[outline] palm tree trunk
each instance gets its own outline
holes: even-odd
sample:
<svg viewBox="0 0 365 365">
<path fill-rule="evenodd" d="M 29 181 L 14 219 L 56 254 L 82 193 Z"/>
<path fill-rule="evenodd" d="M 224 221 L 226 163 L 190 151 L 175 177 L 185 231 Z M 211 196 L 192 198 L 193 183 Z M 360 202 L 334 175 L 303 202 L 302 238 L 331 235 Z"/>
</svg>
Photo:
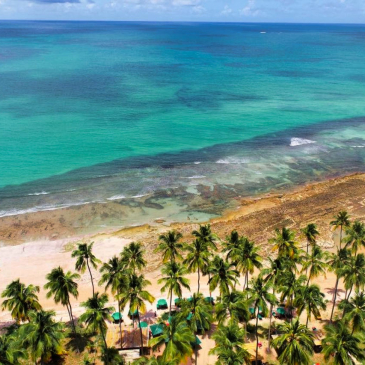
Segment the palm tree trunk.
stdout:
<svg viewBox="0 0 365 365">
<path fill-rule="evenodd" d="M 306 288 L 308 288 L 310 280 L 310 276 L 308 276 L 307 285 L 306 283 Z"/>
<path fill-rule="evenodd" d="M 198 288 L 197 292 L 199 295 L 200 287 L 200 268 L 198 265 Z"/>
<path fill-rule="evenodd" d="M 330 321 L 332 324 L 332 320 L 335 306 L 336 302 L 337 294 L 337 290 L 339 281 L 339 277 L 337 276 L 336 280 L 335 289 L 333 301 L 333 305 L 331 313 Z"/>
<path fill-rule="evenodd" d="M 273 308 L 273 304 L 270 303 L 270 309 L 269 320 L 268 337 L 268 343 L 267 352 L 270 352 L 271 350 L 270 346 L 271 338 L 271 330 L 272 316 Z M 273 288 L 273 296 L 275 296 L 275 288 Z"/>
<path fill-rule="evenodd" d="M 210 274 L 208 271 L 208 285 L 210 281 Z M 210 284 L 209 286 L 209 290 L 210 298 L 212 295 L 210 287 Z"/>
<path fill-rule="evenodd" d="M 255 332 L 256 338 L 256 360 L 255 364 L 258 365 L 258 319 L 259 311 L 259 307 L 257 307 L 256 322 L 256 328 Z"/>
<path fill-rule="evenodd" d="M 170 298 L 169 313 L 169 317 L 171 317 L 171 313 L 172 301 L 172 286 L 170 289 Z"/>
<path fill-rule="evenodd" d="M 309 316 L 309 314 L 307 314 L 306 325 L 307 329 L 308 328 Z"/>
<path fill-rule="evenodd" d="M 69 297 L 68 299 L 69 313 L 73 328 L 74 332 L 75 335 L 76 333 L 76 329 L 74 320 L 72 310 L 72 308 Z"/>
<path fill-rule="evenodd" d="M 86 261 L 89 273 L 91 278 L 91 282 L 92 286 L 93 296 L 95 295 L 95 291 L 94 287 L 93 278 L 89 264 L 89 262 L 87 258 Z"/>
<path fill-rule="evenodd" d="M 246 272 L 246 289 L 248 289 L 248 269 Z"/>
<path fill-rule="evenodd" d="M 353 288 L 353 285 L 352 285 L 349 291 L 349 293 L 347 297 L 345 295 L 345 299 L 346 303 L 345 304 L 348 302 L 349 299 Z M 344 316 L 346 311 L 346 305 L 345 305 L 343 310 L 342 318 L 342 320 Z"/>
<path fill-rule="evenodd" d="M 143 336 L 142 329 L 140 323 L 140 317 L 139 308 L 137 307 L 138 318 L 138 322 L 140 330 L 140 334 L 141 346 L 140 354 L 142 357 L 143 353 Z"/>
<path fill-rule="evenodd" d="M 121 321 L 122 323 L 121 316 L 119 320 L 120 337 L 120 347 L 123 348 L 122 333 L 122 328 Z M 119 315 L 121 315 L 121 311 L 120 302 L 118 299 L 118 307 Z M 120 293 L 118 293 L 118 298 L 120 294 Z M 119 290 L 117 291 L 119 292 Z"/>
</svg>

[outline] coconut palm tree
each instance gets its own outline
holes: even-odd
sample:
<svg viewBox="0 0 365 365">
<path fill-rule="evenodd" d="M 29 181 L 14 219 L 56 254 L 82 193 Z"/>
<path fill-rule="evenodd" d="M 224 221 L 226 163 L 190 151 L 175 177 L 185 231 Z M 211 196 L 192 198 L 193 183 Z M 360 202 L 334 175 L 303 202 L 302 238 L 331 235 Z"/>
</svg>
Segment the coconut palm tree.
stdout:
<svg viewBox="0 0 365 365">
<path fill-rule="evenodd" d="M 237 322 L 230 320 L 227 325 L 219 325 L 217 329 L 212 336 L 215 341 L 215 346 L 208 352 L 211 354 L 217 355 L 218 359 L 217 364 L 228 365 L 251 364 L 251 355 L 244 347 L 245 330 L 238 326 Z"/>
<path fill-rule="evenodd" d="M 221 296 L 217 298 L 217 303 L 215 307 L 215 316 L 219 324 L 223 324 L 226 323 L 227 319 L 238 322 L 243 322 L 247 323 L 250 319 L 251 315 L 249 311 L 249 302 L 245 294 L 241 291 L 233 290 L 232 292 L 226 293 Z"/>
<path fill-rule="evenodd" d="M 172 317 L 169 326 L 164 323 L 160 325 L 163 327 L 163 332 L 160 336 L 153 338 L 149 341 L 149 345 L 151 346 L 154 351 L 161 346 L 165 344 L 166 346 L 162 356 L 162 360 L 166 362 L 175 361 L 180 363 L 185 359 L 192 354 L 193 350 L 192 346 L 195 342 L 195 337 L 191 329 L 185 320 L 182 321 L 175 317 Z"/>
<path fill-rule="evenodd" d="M 197 271 L 198 275 L 198 288 L 197 292 L 200 293 L 200 273 L 205 271 L 205 269 L 209 264 L 209 253 L 207 244 L 204 241 L 196 239 L 189 245 L 184 246 L 186 251 L 187 251 L 187 255 L 184 261 L 184 265 L 186 265 L 190 273 Z"/>
<path fill-rule="evenodd" d="M 302 229 L 301 230 L 302 235 L 306 238 L 307 243 L 306 252 L 308 255 L 309 251 L 309 246 L 311 246 L 313 247 L 316 243 L 317 236 L 319 235 L 316 224 L 312 223 L 311 223 Z"/>
<path fill-rule="evenodd" d="M 30 285 L 26 286 L 18 280 L 12 281 L 1 294 L 2 298 L 8 298 L 3 301 L 2 305 L 2 309 L 5 310 L 6 309 L 10 311 L 13 319 L 18 323 L 27 320 L 29 321 L 29 313 L 32 311 L 37 311 L 42 309 L 42 308 L 38 300 L 37 294 L 40 290 L 39 286 Z"/>
<path fill-rule="evenodd" d="M 186 288 L 186 289 L 190 290 L 189 284 L 189 280 L 185 276 L 187 275 L 188 271 L 185 266 L 180 264 L 173 261 L 168 263 L 163 266 L 161 271 L 164 276 L 158 280 L 158 284 L 164 284 L 161 290 L 162 294 L 167 291 L 170 299 L 169 314 L 171 317 L 172 298 L 173 293 L 179 297 L 177 298 L 182 298 L 182 287 Z"/>
<path fill-rule="evenodd" d="M 101 359 L 104 364 L 113 365 L 126 365 L 126 361 L 125 360 L 119 353 L 118 349 L 114 347 L 105 347 L 103 346 L 101 350 Z"/>
<path fill-rule="evenodd" d="M 44 289 L 49 290 L 46 295 L 48 299 L 53 296 L 56 304 L 60 303 L 66 307 L 71 321 L 74 333 L 76 333 L 76 329 L 72 312 L 72 308 L 70 300 L 70 296 L 73 296 L 76 300 L 78 297 L 78 284 L 74 281 L 80 278 L 78 274 L 69 272 L 65 273 L 61 267 L 59 267 L 52 270 L 45 278 L 49 281 L 44 285 Z"/>
<path fill-rule="evenodd" d="M 344 239 L 345 243 L 345 248 L 351 248 L 352 253 L 356 256 L 358 251 L 360 247 L 365 247 L 365 228 L 364 224 L 358 221 L 355 221 L 354 223 L 345 229 L 345 231 L 346 235 Z"/>
<path fill-rule="evenodd" d="M 15 335 L 3 334 L 5 335 L 0 335 L 0 365 L 20 365 L 22 360 L 27 359 L 27 352 L 19 345 L 17 336 Z"/>
<path fill-rule="evenodd" d="M 328 270 L 335 272 L 336 276 L 335 290 L 334 291 L 333 298 L 333 302 L 330 319 L 330 322 L 332 322 L 337 295 L 339 280 L 342 274 L 342 269 L 344 265 L 348 260 L 351 255 L 350 251 L 346 249 L 339 249 L 337 252 L 329 255 L 329 259 L 327 262 L 327 266 Z"/>
<path fill-rule="evenodd" d="M 98 264 L 102 262 L 94 255 L 92 251 L 94 242 L 89 243 L 91 244 L 83 243 L 79 243 L 77 249 L 72 252 L 72 257 L 77 258 L 75 266 L 76 270 L 83 273 L 88 269 L 90 275 L 93 295 L 95 294 L 95 290 L 94 285 L 93 278 L 91 270 L 90 265 L 96 270 Z"/>
<path fill-rule="evenodd" d="M 23 342 L 23 347 L 28 348 L 31 358 L 36 365 L 38 359 L 40 359 L 40 363 L 43 364 L 49 361 L 53 355 L 59 355 L 63 353 L 62 342 L 64 335 L 62 323 L 54 321 L 55 311 L 49 311 L 39 310 L 38 312 L 32 311 L 29 314 L 29 323 L 26 324 L 20 327 L 19 331 L 19 335 Z"/>
<path fill-rule="evenodd" d="M 290 323 L 285 323 L 278 326 L 279 331 L 281 335 L 272 341 L 272 344 L 280 355 L 278 358 L 280 364 L 295 365 L 307 365 L 311 364 L 311 355 L 313 354 L 314 336 L 312 332 L 304 325 L 300 324 L 299 319 L 298 319 Z"/>
<path fill-rule="evenodd" d="M 350 218 L 347 212 L 345 211 L 341 211 L 334 217 L 335 219 L 329 223 L 331 224 L 329 225 L 333 226 L 334 229 L 338 229 L 340 226 L 340 235 L 339 248 L 341 249 L 342 238 L 343 228 L 349 227 L 350 225 Z"/>
<path fill-rule="evenodd" d="M 270 291 L 272 284 L 270 281 L 265 281 L 260 274 L 257 278 L 253 278 L 250 283 L 250 288 L 246 290 L 249 294 L 249 297 L 252 303 L 256 317 L 255 335 L 256 337 L 256 365 L 258 362 L 258 345 L 259 341 L 258 332 L 258 324 L 259 314 L 260 310 L 262 314 L 265 318 L 268 313 L 268 303 L 273 304 L 277 301 L 275 297 Z"/>
<path fill-rule="evenodd" d="M 206 224 L 208 225 L 201 225 L 199 226 L 199 230 L 194 230 L 192 233 L 196 238 L 197 239 L 202 241 L 205 242 L 212 252 L 217 250 L 217 248 L 216 244 L 218 240 L 218 239 L 217 235 L 212 232 L 210 224 Z"/>
<path fill-rule="evenodd" d="M 158 237 L 160 242 L 155 251 L 156 252 L 162 253 L 163 259 L 163 263 L 172 262 L 178 259 L 182 259 L 181 253 L 184 247 L 183 243 L 179 242 L 183 236 L 181 233 L 174 230 L 166 232 L 168 233 L 162 234 Z"/>
<path fill-rule="evenodd" d="M 131 273 L 128 280 L 129 286 L 119 295 L 118 299 L 120 302 L 122 308 L 125 308 L 128 303 L 129 303 L 130 312 L 133 313 L 137 311 L 139 327 L 140 328 L 141 354 L 143 354 L 143 336 L 142 329 L 140 323 L 140 316 L 146 312 L 146 306 L 145 302 L 153 303 L 155 299 L 146 289 L 147 286 L 152 284 L 147 280 L 145 279 L 143 275 L 138 275 L 134 273 Z"/>
<path fill-rule="evenodd" d="M 248 273 L 253 274 L 255 268 L 261 269 L 262 265 L 261 263 L 262 259 L 258 252 L 259 252 L 259 248 L 256 246 L 254 242 L 250 241 L 245 237 L 243 237 L 240 245 L 236 248 L 232 250 L 231 255 L 232 260 L 235 264 L 238 271 L 242 273 L 245 277 L 245 283 L 244 287 L 248 288 Z"/>
<path fill-rule="evenodd" d="M 326 261 L 324 261 L 329 259 L 328 253 L 324 251 L 317 245 L 313 247 L 311 252 L 303 263 L 302 270 L 306 272 L 308 276 L 307 285 L 308 287 L 310 280 L 311 280 L 320 276 L 326 277 L 327 265 Z"/>
<path fill-rule="evenodd" d="M 100 269 L 100 272 L 102 275 L 98 285 L 105 285 L 105 291 L 110 287 L 112 294 L 116 297 L 120 296 L 121 292 L 127 288 L 129 276 L 128 275 L 128 270 L 125 269 L 125 265 L 123 264 L 121 259 L 114 255 L 107 263 L 104 263 Z M 123 347 L 122 335 L 122 331 L 121 320 L 119 320 L 120 338 L 121 347 Z M 118 302 L 118 312 L 121 313 L 121 309 L 119 299 Z"/>
<path fill-rule="evenodd" d="M 307 314 L 306 327 L 308 327 L 308 323 L 311 318 L 312 313 L 316 319 L 317 318 L 320 317 L 320 311 L 326 309 L 326 303 L 324 299 L 324 294 L 320 290 L 319 285 L 311 284 L 313 285 L 302 287 L 297 294 L 294 301 L 294 305 L 298 310 L 299 316 L 305 310 Z"/>
<path fill-rule="evenodd" d="M 86 324 L 87 328 L 92 330 L 95 333 L 100 334 L 103 340 L 105 348 L 107 348 L 106 336 L 107 328 L 106 321 L 111 321 L 112 319 L 110 313 L 114 311 L 114 307 L 106 307 L 108 300 L 108 295 L 104 293 L 100 294 L 97 292 L 90 298 L 85 302 L 81 303 L 81 306 L 87 310 L 80 317 L 80 321 Z"/>
<path fill-rule="evenodd" d="M 325 337 L 322 341 L 323 348 L 322 352 L 326 361 L 330 360 L 335 365 L 353 365 L 357 364 L 356 360 L 360 362 L 365 359 L 364 352 L 362 348 L 363 340 L 356 334 L 351 334 L 346 325 L 343 321 L 339 321 L 335 324 L 325 325 Z"/>
<path fill-rule="evenodd" d="M 242 238 L 238 233 L 236 230 L 232 230 L 229 236 L 226 236 L 226 241 L 223 242 L 223 247 L 222 252 L 227 254 L 226 255 L 227 260 L 230 259 L 231 255 L 233 250 L 239 248 L 242 242 Z"/>
<path fill-rule="evenodd" d="M 178 320 L 183 320 L 189 317 L 188 324 L 192 331 L 196 335 L 199 331 L 204 334 L 205 332 L 210 330 L 213 317 L 212 314 L 212 306 L 206 302 L 202 294 L 198 294 L 194 293 L 190 299 L 191 300 L 184 300 L 182 304 L 180 313 L 178 315 Z M 197 346 L 194 346 L 195 350 L 195 364 L 197 364 Z"/>
<path fill-rule="evenodd" d="M 133 362 L 134 365 L 178 365 L 178 361 L 176 360 L 164 360 L 161 355 L 157 357 L 154 355 L 150 357 L 145 356 L 141 357 Z"/>
<path fill-rule="evenodd" d="M 124 266 L 125 264 L 125 268 L 129 269 L 135 273 L 136 273 L 136 269 L 140 271 L 147 265 L 147 261 L 144 259 L 145 251 L 142 244 L 138 242 L 131 242 L 128 246 L 124 247 L 124 248 L 121 254 L 121 261 Z"/>
<path fill-rule="evenodd" d="M 344 318 L 345 323 L 351 323 L 352 330 L 351 334 L 355 333 L 353 332 L 360 333 L 365 330 L 365 292 L 360 292 L 356 289 L 355 296 L 348 301 L 344 300 L 341 302 L 339 307 L 342 308 L 346 305 L 346 314 Z"/>
<path fill-rule="evenodd" d="M 210 273 L 211 271 L 211 277 L 208 283 L 209 285 L 210 291 L 214 291 L 219 286 L 220 294 L 222 295 L 229 292 L 230 288 L 234 287 L 237 280 L 238 272 L 231 268 L 235 266 L 235 265 L 224 260 L 220 256 L 215 256 L 212 262 L 211 268 Z"/>
<path fill-rule="evenodd" d="M 285 227 L 284 226 L 281 230 L 277 228 L 275 230 L 275 236 L 269 240 L 269 243 L 274 244 L 273 251 L 278 251 L 279 257 L 288 257 L 292 258 L 294 256 L 298 253 L 298 244 L 295 238 L 295 232 Z"/>
</svg>

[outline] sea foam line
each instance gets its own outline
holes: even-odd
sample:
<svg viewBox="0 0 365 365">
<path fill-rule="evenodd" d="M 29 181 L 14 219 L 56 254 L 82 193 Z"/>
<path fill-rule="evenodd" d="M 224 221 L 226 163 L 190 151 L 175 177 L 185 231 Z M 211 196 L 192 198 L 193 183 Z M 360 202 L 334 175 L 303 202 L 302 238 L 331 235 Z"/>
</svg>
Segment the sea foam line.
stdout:
<svg viewBox="0 0 365 365">
<path fill-rule="evenodd" d="M 297 146 L 308 144 L 316 143 L 316 141 L 313 141 L 308 139 L 304 139 L 296 137 L 292 137 L 294 138 L 291 138 L 290 146 L 292 147 Z"/>
</svg>

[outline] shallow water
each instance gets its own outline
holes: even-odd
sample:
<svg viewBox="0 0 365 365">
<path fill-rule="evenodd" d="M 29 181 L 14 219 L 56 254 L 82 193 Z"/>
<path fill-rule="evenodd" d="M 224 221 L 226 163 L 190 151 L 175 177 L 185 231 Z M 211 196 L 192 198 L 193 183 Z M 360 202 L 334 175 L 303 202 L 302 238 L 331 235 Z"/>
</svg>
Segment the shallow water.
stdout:
<svg viewBox="0 0 365 365">
<path fill-rule="evenodd" d="M 94 202 L 101 202 L 145 199 L 144 195 L 170 200 L 161 210 L 161 215 L 178 221 L 193 211 L 202 219 L 217 214 L 230 205 L 232 197 L 252 195 L 354 171 L 364 171 L 365 143 L 365 102 L 365 69 L 362 64 L 365 51 L 365 26 L 236 24 L 44 22 L 1 22 L 0 31 L 0 216 Z M 204 207 L 203 199 L 213 199 L 215 209 Z M 195 205 L 187 204 L 195 196 L 202 198 Z"/>
</svg>

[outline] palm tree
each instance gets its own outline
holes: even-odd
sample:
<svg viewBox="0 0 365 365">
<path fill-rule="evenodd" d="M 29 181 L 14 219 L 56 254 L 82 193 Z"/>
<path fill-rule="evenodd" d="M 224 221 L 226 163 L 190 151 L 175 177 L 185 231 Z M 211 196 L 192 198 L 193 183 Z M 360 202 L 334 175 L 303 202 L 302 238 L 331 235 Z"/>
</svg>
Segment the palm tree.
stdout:
<svg viewBox="0 0 365 365">
<path fill-rule="evenodd" d="M 262 265 L 261 263 L 262 259 L 258 252 L 259 252 L 259 248 L 255 247 L 255 243 L 250 241 L 244 236 L 241 241 L 242 241 L 238 248 L 233 249 L 231 253 L 231 259 L 235 264 L 238 271 L 244 274 L 245 278 L 246 289 L 248 286 L 248 273 L 253 274 L 255 268 L 261 269 Z"/>
<path fill-rule="evenodd" d="M 185 266 L 179 264 L 175 262 L 171 262 L 164 265 L 161 271 L 164 276 L 158 280 L 158 284 L 162 284 L 163 282 L 164 286 L 160 289 L 162 293 L 168 291 L 168 295 L 170 299 L 169 314 L 171 317 L 172 298 L 173 293 L 179 297 L 177 298 L 182 298 L 182 287 L 186 288 L 186 289 L 190 290 L 189 284 L 189 280 L 185 276 L 188 272 Z"/>
<path fill-rule="evenodd" d="M 64 336 L 62 323 L 54 321 L 55 311 L 48 311 L 40 310 L 37 312 L 33 311 L 29 313 L 29 323 L 26 324 L 20 327 L 19 332 L 20 338 L 22 338 L 24 347 L 29 348 L 31 357 L 35 364 L 40 357 L 40 364 L 48 362 L 54 354 L 59 355 L 63 353 L 62 342 Z"/>
<path fill-rule="evenodd" d="M 108 295 L 104 293 L 100 295 L 97 291 L 91 298 L 90 298 L 85 302 L 81 303 L 81 306 L 87 310 L 80 317 L 80 321 L 85 323 L 88 329 L 90 328 L 94 333 L 100 334 L 103 340 L 105 348 L 107 348 L 106 336 L 107 328 L 106 321 L 111 321 L 111 317 L 110 313 L 115 309 L 112 307 L 106 307 L 108 300 Z"/>
<path fill-rule="evenodd" d="M 15 319 L 18 323 L 27 320 L 29 321 L 29 315 L 30 311 L 36 311 L 41 310 L 41 306 L 38 300 L 37 294 L 40 290 L 39 286 L 30 285 L 26 287 L 19 279 L 10 283 L 6 288 L 1 294 L 2 298 L 8 298 L 3 301 L 2 305 L 2 309 L 5 310 L 6 309 L 10 311 L 13 319 Z"/>
<path fill-rule="evenodd" d="M 180 242 L 181 238 L 183 237 L 181 233 L 174 230 L 168 232 L 165 234 L 161 234 L 159 237 L 160 242 L 154 252 L 161 252 L 163 256 L 163 263 L 172 262 L 178 259 L 182 259 L 181 252 L 184 248 L 184 244 Z"/>
<path fill-rule="evenodd" d="M 313 246 L 312 247 L 316 244 L 316 239 L 319 234 L 316 224 L 312 223 L 309 223 L 305 228 L 301 229 L 302 236 L 303 235 L 306 239 L 307 243 L 306 252 L 308 255 L 309 251 L 309 246 Z"/>
<path fill-rule="evenodd" d="M 342 274 L 342 269 L 345 263 L 348 261 L 350 254 L 349 250 L 345 249 L 339 249 L 336 253 L 330 254 L 330 258 L 327 262 L 327 266 L 329 270 L 335 272 L 336 276 L 335 291 L 334 289 L 333 299 L 333 303 L 331 313 L 330 322 L 332 322 L 333 315 L 336 302 L 338 286 L 339 280 Z"/>
<path fill-rule="evenodd" d="M 95 293 L 93 278 L 90 266 L 90 264 L 92 265 L 94 269 L 97 269 L 97 264 L 101 262 L 101 261 L 96 258 L 92 251 L 93 246 L 94 242 L 89 243 L 91 244 L 84 243 L 80 243 L 78 244 L 78 248 L 72 252 L 72 256 L 73 258 L 77 258 L 75 267 L 77 271 L 79 271 L 83 274 L 86 270 L 86 266 L 88 270 L 90 275 L 92 286 L 93 296 Z"/>
<path fill-rule="evenodd" d="M 145 279 L 143 275 L 139 275 L 132 273 L 129 277 L 129 284 L 127 288 L 122 292 L 118 298 L 120 301 L 122 309 L 123 307 L 124 309 L 129 302 L 130 312 L 133 313 L 137 310 L 138 317 L 138 321 L 140 330 L 141 350 L 141 354 L 143 354 L 143 336 L 142 329 L 140 323 L 140 315 L 146 313 L 146 308 L 145 301 L 148 301 L 149 303 L 153 303 L 155 299 L 149 292 L 145 290 L 147 286 L 152 284 L 147 280 Z"/>
<path fill-rule="evenodd" d="M 169 325 L 161 324 L 163 327 L 163 333 L 159 336 L 151 339 L 149 342 L 150 345 L 154 351 L 162 345 L 166 344 L 162 357 L 162 360 L 166 362 L 175 361 L 181 363 L 183 359 L 191 355 L 193 351 L 192 346 L 195 342 L 195 337 L 192 331 L 185 320 L 182 321 L 174 316 L 171 320 Z"/>
<path fill-rule="evenodd" d="M 278 326 L 279 332 L 283 334 L 273 340 L 272 344 L 280 355 L 278 358 L 280 364 L 295 365 L 307 365 L 311 364 L 311 355 L 313 354 L 314 336 L 312 332 L 304 325 L 300 324 L 299 319 L 290 323 L 285 323 Z"/>
<path fill-rule="evenodd" d="M 211 250 L 212 251 L 216 251 L 217 249 L 216 243 L 218 239 L 217 235 L 212 232 L 210 224 L 206 224 L 208 225 L 201 225 L 199 226 L 199 230 L 194 230 L 192 233 L 197 239 L 202 241 L 207 244 L 207 245 Z"/>
<path fill-rule="evenodd" d="M 140 272 L 147 264 L 147 262 L 144 258 L 145 251 L 142 244 L 138 242 L 131 242 L 128 246 L 124 247 L 124 248 L 121 254 L 121 261 L 123 265 L 131 270 L 135 273 L 136 273 L 137 268 Z"/>
<path fill-rule="evenodd" d="M 251 355 L 244 347 L 245 330 L 239 327 L 236 321 L 230 320 L 226 326 L 220 324 L 217 329 L 212 336 L 215 341 L 215 347 L 210 350 L 209 353 L 217 355 L 218 360 L 217 364 L 228 365 L 251 364 Z"/>
<path fill-rule="evenodd" d="M 312 252 L 307 256 L 307 260 L 305 260 L 303 264 L 302 271 L 308 273 L 307 287 L 309 284 L 310 280 L 322 275 L 326 277 L 327 264 L 324 260 L 328 260 L 328 256 L 327 252 L 323 251 L 320 247 L 316 245 L 317 246 L 313 246 Z M 308 272 L 309 269 L 309 274 Z"/>
<path fill-rule="evenodd" d="M 226 236 L 226 240 L 227 241 L 223 242 L 223 247 L 222 252 L 225 253 L 226 253 L 227 260 L 230 258 L 233 250 L 239 248 L 242 242 L 242 236 L 241 238 L 236 230 L 232 230 L 234 231 L 231 231 L 230 236 Z"/>
<path fill-rule="evenodd" d="M 269 280 L 265 282 L 261 275 L 256 278 L 252 278 L 250 288 L 248 289 L 249 297 L 253 304 L 256 317 L 255 335 L 256 337 L 256 365 L 258 362 L 258 345 L 259 341 L 258 332 L 258 323 L 260 309 L 263 316 L 266 317 L 268 313 L 268 308 L 267 303 L 274 304 L 276 303 L 276 299 L 274 295 L 268 291 L 272 288 L 272 284 Z"/>
<path fill-rule="evenodd" d="M 197 271 L 198 275 L 198 288 L 197 292 L 200 293 L 200 271 L 204 272 L 205 269 L 209 263 L 209 253 L 207 243 L 202 240 L 197 239 L 192 242 L 192 245 L 186 245 L 184 249 L 188 252 L 183 264 L 186 265 L 190 273 Z"/>
<path fill-rule="evenodd" d="M 352 330 L 351 334 L 355 333 L 363 332 L 365 329 L 365 293 L 357 290 L 354 297 L 348 301 L 344 300 L 340 305 L 340 309 L 342 306 L 346 306 L 346 314 L 344 318 L 345 323 L 351 323 Z"/>
<path fill-rule="evenodd" d="M 180 313 L 178 315 L 178 320 L 183 320 L 187 318 L 191 313 L 191 315 L 188 321 L 189 326 L 195 335 L 200 331 L 204 334 L 205 332 L 210 330 L 213 317 L 212 316 L 212 306 L 206 302 L 202 294 L 198 294 L 194 293 L 190 300 L 185 300 L 182 304 Z M 195 364 L 197 364 L 197 346 L 193 346 L 195 347 Z"/>
<path fill-rule="evenodd" d="M 46 295 L 49 299 L 52 295 L 56 304 L 60 303 L 66 307 L 72 324 L 74 333 L 76 333 L 76 329 L 72 312 L 72 308 L 70 300 L 70 296 L 73 296 L 76 300 L 78 297 L 78 284 L 74 281 L 80 278 L 78 274 L 69 272 L 65 273 L 61 267 L 59 267 L 52 270 L 46 277 L 48 281 L 44 286 L 45 289 L 50 291 Z"/>
<path fill-rule="evenodd" d="M 307 314 L 306 327 L 308 327 L 308 323 L 311 318 L 312 313 L 316 319 L 317 318 L 320 317 L 320 310 L 326 310 L 326 304 L 324 298 L 324 294 L 320 290 L 318 285 L 313 284 L 309 286 L 302 287 L 300 291 L 297 295 L 294 301 L 294 305 L 298 310 L 299 316 L 305 310 Z"/>
<path fill-rule="evenodd" d="M 349 227 L 350 225 L 350 218 L 347 212 L 345 211 L 341 211 L 333 218 L 335 218 L 334 220 L 330 222 L 330 225 L 334 227 L 334 229 L 336 229 L 340 227 L 340 237 L 339 248 L 341 249 L 342 238 L 343 228 Z"/>
<path fill-rule="evenodd" d="M 335 324 L 325 325 L 325 331 L 326 335 L 322 342 L 324 358 L 327 362 L 330 358 L 334 365 L 354 365 L 358 363 L 354 360 L 360 361 L 365 360 L 364 351 L 362 345 L 363 341 L 359 338 L 357 334 L 351 334 L 346 325 L 343 321 L 340 321 Z"/>
<path fill-rule="evenodd" d="M 20 361 L 27 358 L 27 352 L 19 346 L 17 336 L 6 334 L 8 335 L 0 335 L 0 365 L 20 365 L 21 363 Z"/>
<path fill-rule="evenodd" d="M 104 263 L 100 269 L 100 272 L 102 275 L 98 285 L 105 285 L 105 291 L 109 288 L 114 296 L 119 297 L 122 291 L 126 289 L 128 285 L 128 278 L 129 278 L 122 262 L 117 256 L 113 256 L 107 263 Z M 121 347 L 123 347 L 122 335 L 122 331 L 121 320 L 119 320 L 120 338 Z M 121 307 L 118 299 L 118 312 L 121 313 Z"/>
<path fill-rule="evenodd" d="M 209 287 L 212 292 L 219 286 L 220 294 L 222 295 L 229 292 L 230 288 L 234 287 L 237 280 L 238 272 L 231 268 L 235 265 L 232 263 L 230 263 L 224 260 L 219 256 L 215 256 L 213 260 L 210 272 L 211 272 L 211 277 L 209 281 Z"/>
<path fill-rule="evenodd" d="M 104 364 L 115 365 L 125 365 L 126 363 L 125 359 L 120 355 L 118 350 L 114 347 L 109 347 L 111 348 L 106 347 L 102 347 L 101 354 L 101 360 L 102 360 Z"/>
<path fill-rule="evenodd" d="M 176 360 L 164 360 L 161 355 L 157 357 L 154 355 L 150 357 L 145 356 L 141 357 L 133 362 L 134 365 L 178 365 L 178 361 Z"/>
<path fill-rule="evenodd" d="M 277 250 L 279 257 L 292 257 L 298 253 L 298 244 L 295 238 L 295 232 L 283 226 L 282 231 L 277 228 L 275 230 L 275 237 L 271 238 L 268 242 L 274 244 L 273 251 Z"/>
<path fill-rule="evenodd" d="M 347 248 L 351 245 L 351 250 L 355 257 L 357 253 L 359 248 L 364 247 L 365 247 L 365 228 L 364 224 L 356 220 L 353 224 L 346 228 L 345 232 L 346 232 L 345 240 L 346 246 L 345 244 L 345 248 Z"/>
<path fill-rule="evenodd" d="M 243 322 L 247 323 L 249 320 L 251 315 L 249 311 L 249 303 L 246 297 L 243 292 L 235 290 L 231 291 L 233 292 L 226 293 L 219 297 L 218 298 L 217 303 L 215 307 L 215 315 L 217 319 L 219 324 L 224 324 L 227 319 L 238 322 Z"/>
</svg>

